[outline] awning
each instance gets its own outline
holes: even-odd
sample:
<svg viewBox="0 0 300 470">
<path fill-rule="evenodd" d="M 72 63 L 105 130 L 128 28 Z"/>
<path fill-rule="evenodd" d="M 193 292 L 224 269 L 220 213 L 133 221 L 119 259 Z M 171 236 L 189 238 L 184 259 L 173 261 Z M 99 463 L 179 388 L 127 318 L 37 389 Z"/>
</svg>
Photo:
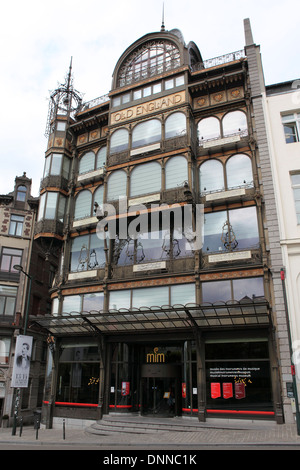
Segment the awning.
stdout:
<svg viewBox="0 0 300 470">
<path fill-rule="evenodd" d="M 212 304 L 191 304 L 183 305 L 143 307 L 136 309 L 113 309 L 106 312 L 97 311 L 83 312 L 74 312 L 57 316 L 31 317 L 30 321 L 45 329 L 54 336 L 68 336 L 89 335 L 96 332 L 102 335 L 110 335 L 123 333 L 168 332 L 174 332 L 223 328 L 270 326 L 270 318 L 269 307 L 266 300 L 249 300 L 237 302 L 220 302 Z"/>
</svg>

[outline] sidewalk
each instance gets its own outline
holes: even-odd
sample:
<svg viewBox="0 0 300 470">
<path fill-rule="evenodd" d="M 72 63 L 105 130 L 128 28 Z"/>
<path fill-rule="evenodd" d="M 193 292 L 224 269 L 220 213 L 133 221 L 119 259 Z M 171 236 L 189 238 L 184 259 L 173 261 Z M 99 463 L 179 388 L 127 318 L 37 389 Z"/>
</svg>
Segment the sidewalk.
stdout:
<svg viewBox="0 0 300 470">
<path fill-rule="evenodd" d="M 159 432 L 155 431 L 144 434 L 129 432 L 114 432 L 108 435 L 87 433 L 87 428 L 77 429 L 65 427 L 57 427 L 53 429 L 42 428 L 37 431 L 31 427 L 24 426 L 21 437 L 19 433 L 21 429 L 16 429 L 16 435 L 12 437 L 12 428 L 0 429 L 0 446 L 7 445 L 7 450 L 28 446 L 40 449 L 44 446 L 59 448 L 63 449 L 70 446 L 78 450 L 95 447 L 97 449 L 138 449 L 142 450 L 159 448 L 177 450 L 181 448 L 199 449 L 219 446 L 238 447 L 248 446 L 258 450 L 265 446 L 277 448 L 292 448 L 300 450 L 300 438 L 297 434 L 296 425 L 278 425 L 270 423 L 250 423 L 246 426 L 226 425 L 221 428 L 217 426 L 202 426 L 192 431 L 184 432 L 177 430 Z"/>
</svg>

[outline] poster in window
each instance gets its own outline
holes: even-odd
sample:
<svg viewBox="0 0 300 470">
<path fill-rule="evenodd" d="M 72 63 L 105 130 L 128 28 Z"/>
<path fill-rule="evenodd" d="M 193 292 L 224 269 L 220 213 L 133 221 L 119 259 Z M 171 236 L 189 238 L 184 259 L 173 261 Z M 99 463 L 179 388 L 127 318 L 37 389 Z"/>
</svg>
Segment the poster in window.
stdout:
<svg viewBox="0 0 300 470">
<path fill-rule="evenodd" d="M 215 399 L 220 397 L 221 395 L 221 388 L 220 383 L 211 383 L 211 398 Z"/>
<path fill-rule="evenodd" d="M 224 399 L 228 399 L 233 397 L 233 388 L 232 383 L 223 383 L 222 388 L 223 386 L 223 397 Z"/>
<path fill-rule="evenodd" d="M 238 383 L 240 382 L 236 383 L 235 384 L 235 398 L 237 399 L 241 399 L 245 398 L 245 384 L 243 383 Z"/>
<path fill-rule="evenodd" d="M 130 382 L 122 382 L 121 394 L 122 396 L 126 396 L 129 395 L 130 389 Z"/>
<path fill-rule="evenodd" d="M 19 335 L 17 338 L 16 345 L 13 370 L 11 387 L 20 388 L 24 388 L 28 387 L 29 374 L 30 370 L 30 362 L 32 351 L 32 342 L 33 338 L 30 336 Z"/>
<path fill-rule="evenodd" d="M 186 398 L 186 383 L 182 383 L 182 398 Z"/>
</svg>

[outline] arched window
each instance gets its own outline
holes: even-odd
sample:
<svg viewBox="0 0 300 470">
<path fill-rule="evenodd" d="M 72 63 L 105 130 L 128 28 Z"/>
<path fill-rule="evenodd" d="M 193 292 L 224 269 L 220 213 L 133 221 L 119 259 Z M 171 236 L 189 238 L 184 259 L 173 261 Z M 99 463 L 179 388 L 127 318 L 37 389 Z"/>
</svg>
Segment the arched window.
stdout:
<svg viewBox="0 0 300 470">
<path fill-rule="evenodd" d="M 233 111 L 226 114 L 223 118 L 222 122 L 223 132 L 223 136 L 226 136 L 234 134 L 241 133 L 247 131 L 247 122 L 246 115 L 244 112 L 240 111 L 236 110 L 238 111 Z"/>
<path fill-rule="evenodd" d="M 107 149 L 107 147 L 105 146 L 98 151 L 96 158 L 96 169 L 102 168 L 106 163 Z"/>
<path fill-rule="evenodd" d="M 204 140 L 216 139 L 221 137 L 220 124 L 219 120 L 215 117 L 209 117 L 201 120 L 198 125 L 198 135 L 199 141 Z"/>
<path fill-rule="evenodd" d="M 228 159 L 226 163 L 227 187 L 230 188 L 242 186 L 248 185 L 247 186 L 253 185 L 253 177 L 251 159 L 247 155 L 243 154 L 236 154 Z"/>
<path fill-rule="evenodd" d="M 161 140 L 161 122 L 157 119 L 153 119 L 148 121 L 145 121 L 135 126 L 132 133 L 132 148 L 140 147 L 141 146 L 145 146 L 157 142 Z"/>
<path fill-rule="evenodd" d="M 158 41 L 154 43 L 153 42 L 144 44 L 140 49 L 133 52 L 123 64 L 119 71 L 118 86 L 123 86 L 140 80 L 148 77 L 153 76 L 178 67 L 180 66 L 180 53 L 177 47 L 173 43 L 166 41 Z"/>
<path fill-rule="evenodd" d="M 136 196 L 142 194 L 157 192 L 161 190 L 161 167 L 159 163 L 155 162 L 150 162 L 145 164 L 139 165 L 134 168 L 131 174 L 130 181 L 130 196 Z"/>
<path fill-rule="evenodd" d="M 111 135 L 110 146 L 110 153 L 115 153 L 127 150 L 128 149 L 129 137 L 129 133 L 127 129 L 123 128 L 117 130 Z"/>
<path fill-rule="evenodd" d="M 180 112 L 177 112 L 172 114 L 166 119 L 165 126 L 165 137 L 166 139 L 186 134 L 186 117 L 184 113 Z"/>
<path fill-rule="evenodd" d="M 92 194 L 89 190 L 85 190 L 80 192 L 76 198 L 75 205 L 74 219 L 76 220 L 86 218 L 91 216 L 91 212 Z"/>
<path fill-rule="evenodd" d="M 104 186 L 102 185 L 95 190 L 94 195 L 94 199 L 93 197 L 94 203 L 94 204 L 97 203 L 98 205 L 102 205 L 103 203 L 104 190 Z"/>
<path fill-rule="evenodd" d="M 20 185 L 17 189 L 17 201 L 21 201 L 24 202 L 26 198 L 27 189 L 26 186 Z"/>
<path fill-rule="evenodd" d="M 224 177 L 223 164 L 218 160 L 207 160 L 201 165 L 199 170 L 200 188 L 200 192 L 202 193 L 216 191 L 224 189 Z"/>
<path fill-rule="evenodd" d="M 166 164 L 165 169 L 165 185 L 166 189 L 173 188 L 179 186 L 183 186 L 185 181 L 189 180 L 188 179 L 187 161 L 185 157 L 181 156 L 177 156 L 169 159 Z"/>
<path fill-rule="evenodd" d="M 94 152 L 90 151 L 91 152 L 88 152 L 81 157 L 79 163 L 79 174 L 83 174 L 94 170 L 95 164 L 95 156 Z"/>
<path fill-rule="evenodd" d="M 117 170 L 110 175 L 108 179 L 107 186 L 107 200 L 116 200 L 120 197 L 126 197 L 127 176 L 126 172 L 122 170 Z"/>
</svg>

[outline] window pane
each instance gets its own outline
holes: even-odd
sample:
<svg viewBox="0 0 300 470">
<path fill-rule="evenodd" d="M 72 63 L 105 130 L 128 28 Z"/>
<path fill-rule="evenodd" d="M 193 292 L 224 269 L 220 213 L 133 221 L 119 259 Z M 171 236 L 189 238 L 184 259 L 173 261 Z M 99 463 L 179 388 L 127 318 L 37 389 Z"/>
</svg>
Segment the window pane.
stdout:
<svg viewBox="0 0 300 470">
<path fill-rule="evenodd" d="M 136 100 L 141 98 L 142 96 L 142 92 L 141 90 L 137 90 L 133 92 L 133 99 Z"/>
<path fill-rule="evenodd" d="M 83 298 L 83 311 L 88 312 L 95 310 L 98 311 L 103 310 L 104 298 L 104 294 L 101 292 L 97 293 L 95 293 L 85 294 Z"/>
<path fill-rule="evenodd" d="M 57 216 L 59 221 L 62 222 L 64 221 L 65 212 L 66 198 L 64 196 L 60 195 L 59 196 L 58 214 Z"/>
<path fill-rule="evenodd" d="M 77 272 L 87 270 L 88 256 L 89 238 L 88 234 L 84 236 L 79 236 L 73 239 L 72 241 L 70 257 L 70 272 Z"/>
<path fill-rule="evenodd" d="M 62 154 L 53 154 L 52 157 L 52 161 L 50 174 L 53 175 L 60 175 L 61 171 Z"/>
<path fill-rule="evenodd" d="M 300 173 L 298 174 L 292 174 L 291 176 L 292 184 L 295 185 L 300 185 Z"/>
<path fill-rule="evenodd" d="M 114 172 L 109 176 L 108 180 L 107 189 L 107 199 L 110 200 L 116 200 L 120 197 L 126 197 L 127 176 L 125 172 L 121 170 L 119 171 Z"/>
<path fill-rule="evenodd" d="M 294 123 L 290 124 L 288 124 L 284 125 L 284 131 L 285 135 L 286 143 L 290 143 L 297 142 L 298 140 L 297 135 L 297 131 L 296 124 Z"/>
<path fill-rule="evenodd" d="M 65 157 L 64 156 L 63 163 L 63 172 L 62 174 L 64 178 L 69 179 L 70 166 L 70 162 L 69 158 Z"/>
<path fill-rule="evenodd" d="M 81 157 L 79 164 L 79 174 L 82 174 L 91 171 L 93 171 L 95 166 L 95 155 L 93 152 L 89 152 L 87 153 Z"/>
<path fill-rule="evenodd" d="M 98 205 L 102 205 L 103 203 L 104 189 L 104 185 L 100 185 L 95 191 L 94 196 L 94 203 L 98 203 Z"/>
<path fill-rule="evenodd" d="M 46 197 L 46 193 L 42 194 L 44 195 L 41 195 L 39 205 L 39 210 L 37 220 L 42 220 L 40 219 L 44 218 L 44 210 Z"/>
<path fill-rule="evenodd" d="M 224 245 L 221 239 L 222 235 L 223 226 L 227 220 L 227 211 L 220 211 L 222 212 L 210 213 L 205 214 L 204 221 L 204 237 L 203 252 L 213 252 L 224 251 L 225 249 Z"/>
<path fill-rule="evenodd" d="M 195 303 L 195 284 L 181 284 L 183 285 L 179 285 L 171 286 L 171 305 L 173 305 L 178 304 L 185 305 L 189 303 Z"/>
<path fill-rule="evenodd" d="M 228 189 L 240 186 L 249 185 L 253 185 L 253 179 L 251 159 L 245 155 L 241 154 L 239 155 L 235 155 L 229 158 L 226 164 L 227 182 Z"/>
<path fill-rule="evenodd" d="M 72 313 L 77 314 L 75 313 L 80 313 L 81 309 L 81 296 L 79 295 L 76 295 L 72 296 L 65 296 L 63 299 L 63 306 L 62 310 L 63 314 L 66 313 Z"/>
<path fill-rule="evenodd" d="M 263 278 L 249 278 L 245 279 L 239 279 L 233 280 L 233 296 L 234 300 L 240 301 L 246 298 L 251 300 L 259 298 L 264 297 L 264 291 Z"/>
<path fill-rule="evenodd" d="M 202 302 L 204 303 L 208 302 L 209 303 L 213 303 L 222 301 L 225 302 L 230 301 L 232 296 L 231 293 L 231 285 L 230 281 L 214 281 L 212 282 L 206 282 L 202 283 Z"/>
<path fill-rule="evenodd" d="M 45 158 L 44 174 L 43 175 L 44 178 L 48 176 L 49 174 L 50 169 L 51 155 Z"/>
<path fill-rule="evenodd" d="M 58 193 L 52 192 L 54 193 L 48 192 L 47 195 L 47 199 L 45 213 L 45 219 L 54 219 L 56 214 L 56 205 L 57 201 Z"/>
<path fill-rule="evenodd" d="M 110 291 L 109 296 L 109 308 L 112 309 L 128 308 L 129 309 L 131 305 L 131 300 L 130 302 L 131 296 L 131 291 L 129 290 L 121 290 L 119 291 Z"/>
<path fill-rule="evenodd" d="M 167 286 L 161 287 L 155 287 L 149 288 L 133 289 L 133 293 L 132 306 L 136 308 L 156 306 L 169 305 L 169 290 Z"/>
<path fill-rule="evenodd" d="M 147 145 L 161 140 L 161 122 L 156 119 L 151 120 L 143 122 L 139 124 L 133 129 L 132 138 L 132 147 L 135 148 L 141 146 Z"/>
<path fill-rule="evenodd" d="M 230 112 L 224 116 L 222 123 L 223 129 L 223 134 L 224 136 L 240 132 L 247 130 L 247 121 L 245 113 L 241 111 L 232 111 L 234 112 Z"/>
<path fill-rule="evenodd" d="M 150 261 L 157 260 L 165 259 L 169 257 L 169 253 L 168 252 L 170 243 L 169 240 L 170 236 L 168 231 L 164 230 L 159 230 L 151 232 L 142 234 L 138 239 L 136 243 L 136 263 L 143 262 L 141 263 L 146 263 Z M 164 247 L 168 249 L 166 251 Z"/>
<path fill-rule="evenodd" d="M 97 169 L 102 168 L 106 163 L 107 147 L 105 146 L 100 149 L 97 155 L 97 159 L 96 166 Z"/>
<path fill-rule="evenodd" d="M 91 269 L 100 268 L 105 266 L 104 240 L 100 239 L 96 233 L 90 235 L 90 241 L 89 262 L 89 269 Z"/>
<path fill-rule="evenodd" d="M 258 246 L 259 242 L 258 227 L 257 218 L 256 207 L 247 207 L 233 210 L 229 210 L 229 220 L 231 225 L 238 244 L 236 249 L 239 250 L 253 247 L 254 248 Z"/>
<path fill-rule="evenodd" d="M 91 212 L 92 194 L 89 190 L 85 190 L 81 192 L 80 192 L 76 198 L 75 205 L 74 219 L 76 220 L 84 218 L 89 217 L 91 216 Z"/>
<path fill-rule="evenodd" d="M 179 113 L 174 113 L 169 116 L 166 120 L 165 127 L 165 138 L 171 138 L 177 136 L 181 136 L 186 134 L 186 117 L 184 113 L 178 112 Z"/>
<path fill-rule="evenodd" d="M 176 187 L 183 186 L 186 181 L 188 181 L 188 167 L 186 158 L 182 156 L 176 156 L 178 157 L 173 157 L 168 160 L 165 167 L 165 173 L 166 189 L 174 188 Z"/>
<path fill-rule="evenodd" d="M 21 202 L 25 201 L 27 189 L 26 186 L 19 186 L 17 192 L 17 200 L 19 201 L 23 201 Z"/>
<path fill-rule="evenodd" d="M 136 166 L 133 170 L 131 174 L 130 181 L 130 195 L 133 196 L 160 191 L 161 189 L 161 167 L 159 163 L 155 162 L 152 162 Z"/>
<path fill-rule="evenodd" d="M 112 153 L 116 152 L 120 152 L 128 149 L 129 135 L 127 129 L 119 129 L 112 134 L 110 142 L 110 152 Z"/>
<path fill-rule="evenodd" d="M 199 122 L 198 128 L 199 140 L 207 140 L 216 138 L 220 138 L 221 135 L 220 130 L 220 124 L 218 119 L 214 117 L 210 117 L 204 119 Z"/>
<path fill-rule="evenodd" d="M 200 193 L 224 190 L 224 180 L 223 165 L 220 161 L 216 160 L 210 160 L 203 163 L 200 167 Z"/>
</svg>

